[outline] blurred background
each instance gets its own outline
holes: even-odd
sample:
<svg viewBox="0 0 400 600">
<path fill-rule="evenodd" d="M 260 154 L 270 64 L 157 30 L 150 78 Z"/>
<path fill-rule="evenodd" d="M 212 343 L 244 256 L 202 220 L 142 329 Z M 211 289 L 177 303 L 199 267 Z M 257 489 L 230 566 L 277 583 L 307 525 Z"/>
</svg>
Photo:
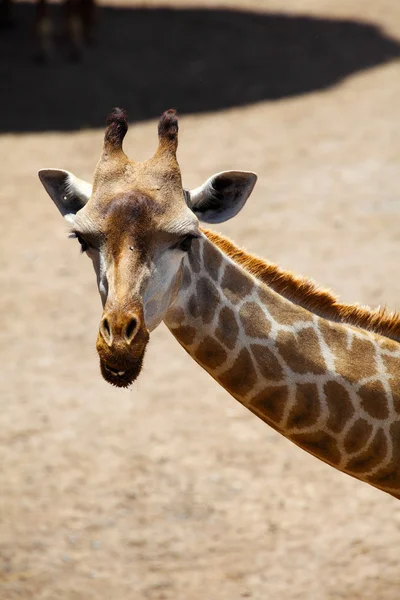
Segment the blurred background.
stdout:
<svg viewBox="0 0 400 600">
<path fill-rule="evenodd" d="M 216 171 L 238 168 L 257 171 L 260 180 L 242 213 L 219 229 L 250 250 L 335 290 L 346 301 L 400 308 L 400 208 L 399 185 L 400 139 L 400 5 L 398 0 L 265 0 L 101 2 L 96 9 L 92 43 L 76 56 L 65 39 L 65 14 L 58 3 L 48 7 L 54 30 L 51 57 L 38 56 L 34 3 L 14 2 L 11 25 L 0 30 L 0 599 L 145 599 L 346 599 L 397 600 L 399 593 L 400 504 L 395 499 L 339 473 L 299 450 L 239 405 L 186 355 L 163 325 L 153 333 L 143 373 L 130 390 L 116 390 L 101 379 L 95 345 L 101 306 L 91 265 L 66 236 L 66 226 L 36 177 L 38 168 L 63 167 L 90 181 L 101 148 L 105 117 L 115 104 L 127 108 L 131 124 L 124 148 L 133 159 L 144 160 L 156 150 L 156 117 L 171 106 L 181 114 L 179 156 L 185 187 L 195 187 Z"/>
</svg>

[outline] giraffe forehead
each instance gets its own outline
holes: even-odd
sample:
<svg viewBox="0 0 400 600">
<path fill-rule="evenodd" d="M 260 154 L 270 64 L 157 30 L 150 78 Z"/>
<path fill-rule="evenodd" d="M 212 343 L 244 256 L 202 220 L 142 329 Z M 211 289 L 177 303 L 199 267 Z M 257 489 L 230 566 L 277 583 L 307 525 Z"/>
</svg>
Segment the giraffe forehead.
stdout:
<svg viewBox="0 0 400 600">
<path fill-rule="evenodd" d="M 181 174 L 177 160 L 164 160 L 154 157 L 144 162 L 134 162 L 124 155 L 116 159 L 108 160 L 100 160 L 95 171 L 93 185 L 94 195 L 98 201 L 107 201 L 107 197 L 119 195 L 123 192 L 130 194 L 139 190 L 157 197 L 158 202 L 164 200 L 176 202 L 179 196 L 183 197 Z"/>
<path fill-rule="evenodd" d="M 144 227 L 151 224 L 164 213 L 162 206 L 149 194 L 139 191 L 132 191 L 116 195 L 109 202 L 105 202 L 102 210 L 106 223 L 106 227 L 122 227 L 121 232 L 133 226 L 145 228 Z"/>
<path fill-rule="evenodd" d="M 150 244 L 151 232 L 154 228 L 156 218 L 161 212 L 159 205 L 148 195 L 140 193 L 130 193 L 117 196 L 106 206 L 105 213 L 105 224 L 107 245 L 114 258 L 120 257 L 124 247 L 126 252 L 129 246 L 134 248 L 143 257 Z"/>
<path fill-rule="evenodd" d="M 184 205 L 176 205 L 164 202 L 150 193 L 137 190 L 119 194 L 96 201 L 91 200 L 85 216 L 94 224 L 98 224 L 98 228 L 104 233 L 109 234 L 114 231 L 121 237 L 125 234 L 132 234 L 154 230 L 163 230 L 172 232 L 179 231 L 189 221 L 187 213 L 189 209 Z"/>
<path fill-rule="evenodd" d="M 190 233 L 196 234 L 198 229 L 198 220 L 185 203 L 175 205 L 161 202 L 149 193 L 138 190 L 117 194 L 110 198 L 95 202 L 91 200 L 91 205 L 84 209 L 77 223 L 77 229 L 81 229 L 84 234 L 90 224 L 91 231 L 96 231 L 98 236 L 105 240 L 105 245 L 114 259 L 129 248 L 141 256 L 146 255 L 158 245 L 162 247 L 172 244 L 179 238 Z"/>
</svg>

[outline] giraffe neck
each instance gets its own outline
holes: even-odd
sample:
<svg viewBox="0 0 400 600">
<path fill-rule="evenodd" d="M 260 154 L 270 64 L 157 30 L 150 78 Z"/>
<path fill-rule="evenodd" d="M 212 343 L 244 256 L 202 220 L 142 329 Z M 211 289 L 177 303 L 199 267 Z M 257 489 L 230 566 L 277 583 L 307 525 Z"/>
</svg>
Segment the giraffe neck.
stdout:
<svg viewBox="0 0 400 600">
<path fill-rule="evenodd" d="M 167 313 L 165 322 L 173 334 L 192 357 L 227 391 L 256 415 L 303 449 L 340 470 L 396 496 L 400 496 L 400 344 L 364 330 L 325 319 L 288 300 L 257 279 L 227 256 L 205 236 L 193 244 L 184 264 L 181 284 L 176 300 Z"/>
</svg>

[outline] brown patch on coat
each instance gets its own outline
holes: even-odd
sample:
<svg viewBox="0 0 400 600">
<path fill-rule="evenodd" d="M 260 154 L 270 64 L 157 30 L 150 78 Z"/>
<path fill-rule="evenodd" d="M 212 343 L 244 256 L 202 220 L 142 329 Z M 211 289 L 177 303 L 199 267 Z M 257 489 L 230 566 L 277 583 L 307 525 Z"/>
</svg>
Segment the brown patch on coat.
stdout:
<svg viewBox="0 0 400 600">
<path fill-rule="evenodd" d="M 295 443 L 313 455 L 330 464 L 335 465 L 339 464 L 341 459 L 341 454 L 338 448 L 336 439 L 330 434 L 324 431 L 320 431 L 316 432 L 309 432 L 294 434 L 290 434 L 288 437 Z"/>
<path fill-rule="evenodd" d="M 197 274 L 200 272 L 201 267 L 199 253 L 198 247 L 196 245 L 196 248 L 192 248 L 189 252 L 188 255 L 191 268 L 194 273 Z"/>
<path fill-rule="evenodd" d="M 250 294 L 253 288 L 253 284 L 250 278 L 243 273 L 239 271 L 232 265 L 228 264 L 225 269 L 221 285 L 222 292 L 231 302 L 235 304 L 241 301 L 246 296 Z"/>
<path fill-rule="evenodd" d="M 393 448 L 393 454 L 389 464 L 383 468 L 378 470 L 375 474 L 367 478 L 368 481 L 375 486 L 387 491 L 394 490 L 400 490 L 400 421 L 397 421 L 391 425 L 390 432 Z"/>
<path fill-rule="evenodd" d="M 400 490 L 400 468 L 392 462 L 390 464 L 382 469 L 378 470 L 375 474 L 366 477 L 366 481 L 378 488 L 388 492 L 393 494 L 396 498 L 400 499 L 400 495 L 391 493 L 393 492 L 390 491 L 395 489 Z"/>
<path fill-rule="evenodd" d="M 285 427 L 286 429 L 305 428 L 315 425 L 321 413 L 321 406 L 317 386 L 313 383 L 306 383 L 304 384 L 298 384 L 296 387 L 295 403 L 290 412 Z"/>
<path fill-rule="evenodd" d="M 235 347 L 238 337 L 239 329 L 234 312 L 229 308 L 225 306 L 221 310 L 219 314 L 218 326 L 215 332 L 216 337 L 227 347 L 231 350 Z"/>
<path fill-rule="evenodd" d="M 210 280 L 205 277 L 202 277 L 197 281 L 196 290 L 197 305 L 202 306 L 201 316 L 202 320 L 205 324 L 211 323 L 220 305 L 220 296 L 218 291 L 214 284 Z"/>
<path fill-rule="evenodd" d="M 236 359 L 232 367 L 217 377 L 222 386 L 234 395 L 244 396 L 253 388 L 257 381 L 257 375 L 249 352 L 247 348 L 243 348 Z"/>
<path fill-rule="evenodd" d="M 316 375 L 324 374 L 326 371 L 326 365 L 320 349 L 318 338 L 313 328 L 306 328 L 295 333 L 284 331 L 280 331 L 277 336 L 276 342 L 280 355 L 290 369 L 295 373 L 305 374 L 308 373 Z"/>
<path fill-rule="evenodd" d="M 267 380 L 280 380 L 283 376 L 283 371 L 277 359 L 270 349 L 261 344 L 251 344 L 250 348 L 259 369 L 261 376 Z"/>
<path fill-rule="evenodd" d="M 320 330 L 326 343 L 334 357 L 336 371 L 351 383 L 357 382 L 366 377 L 374 375 L 377 370 L 375 355 L 375 348 L 373 344 L 370 340 L 353 336 L 350 348 L 348 350 L 348 337 L 346 329 L 340 326 L 335 327 L 320 320 Z"/>
<path fill-rule="evenodd" d="M 289 271 L 284 270 L 274 264 L 258 258 L 251 254 L 239 248 L 232 242 L 222 235 L 209 230 L 202 229 L 206 236 L 228 256 L 252 275 L 292 302 L 331 321 L 345 323 L 368 330 L 400 342 L 400 313 L 393 313 L 381 308 L 374 310 L 365 307 L 361 307 L 356 304 L 350 305 L 340 303 L 337 298 L 329 290 L 318 288 L 314 281 L 295 275 Z"/>
<path fill-rule="evenodd" d="M 239 314 L 244 330 L 247 336 L 254 338 L 267 338 L 271 329 L 271 325 L 261 307 L 254 302 L 245 302 L 240 309 Z"/>
<path fill-rule="evenodd" d="M 192 279 L 192 278 L 190 270 L 186 264 L 183 268 L 182 272 L 182 276 L 180 288 L 181 290 L 185 290 L 190 287 Z"/>
<path fill-rule="evenodd" d="M 372 433 L 373 428 L 371 424 L 363 418 L 358 418 L 351 427 L 346 434 L 344 441 L 344 446 L 346 453 L 350 454 L 352 453 L 359 452 L 368 442 Z"/>
<path fill-rule="evenodd" d="M 389 352 L 394 353 L 399 350 L 399 347 L 395 340 L 385 337 L 381 337 L 377 340 L 381 349 Z"/>
<path fill-rule="evenodd" d="M 182 324 L 185 320 L 185 314 L 184 310 L 180 307 L 173 307 L 168 310 L 168 322 L 172 324 L 170 325 L 176 327 Z"/>
<path fill-rule="evenodd" d="M 219 277 L 219 273 L 222 261 L 222 256 L 221 252 L 216 249 L 208 240 L 205 240 L 203 247 L 203 264 L 204 268 L 214 281 L 218 283 Z"/>
<path fill-rule="evenodd" d="M 386 368 L 388 377 L 388 382 L 390 386 L 393 399 L 394 408 L 399 415 L 400 413 L 400 382 L 399 378 L 400 368 L 400 357 L 396 357 L 384 355 L 381 355 L 383 363 Z"/>
<path fill-rule="evenodd" d="M 260 289 L 258 293 L 261 302 L 267 309 L 271 316 L 278 324 L 291 326 L 292 325 L 299 322 L 311 322 L 312 316 L 310 312 L 305 310 L 300 306 L 289 301 L 275 293 L 267 289 Z"/>
<path fill-rule="evenodd" d="M 200 309 L 198 303 L 197 298 L 195 294 L 192 294 L 189 299 L 188 304 L 188 310 L 190 314 L 193 318 L 198 318 L 200 315 Z"/>
<path fill-rule="evenodd" d="M 361 400 L 360 405 L 370 416 L 376 419 L 383 420 L 387 419 L 389 415 L 388 404 L 384 387 L 380 381 L 376 380 L 377 381 L 370 382 L 362 386 L 357 393 Z"/>
<path fill-rule="evenodd" d="M 376 467 L 386 459 L 388 447 L 385 433 L 382 428 L 379 428 L 374 437 L 371 443 L 362 453 L 362 454 L 355 457 L 350 460 L 345 467 L 346 471 L 357 474 L 367 473 L 368 472 Z"/>
<path fill-rule="evenodd" d="M 329 415 L 327 422 L 327 428 L 336 433 L 340 433 L 348 422 L 350 418 L 354 415 L 355 410 L 348 393 L 344 386 L 335 381 L 329 381 L 324 385 L 324 389 Z"/>
<path fill-rule="evenodd" d="M 182 326 L 177 328 L 172 328 L 171 331 L 176 338 L 177 338 L 179 342 L 185 346 L 192 344 L 196 336 L 196 328 L 189 326 Z"/>
<path fill-rule="evenodd" d="M 287 386 L 281 385 L 269 387 L 258 394 L 253 398 L 249 404 L 249 408 L 256 411 L 259 416 L 269 424 L 273 423 L 278 426 L 283 417 L 284 409 L 288 400 L 288 390 Z"/>
<path fill-rule="evenodd" d="M 390 356 L 392 355 L 381 354 L 381 357 L 388 374 L 392 377 L 398 377 L 398 375 L 400 371 L 400 356 Z"/>
<path fill-rule="evenodd" d="M 196 359 L 202 364 L 211 369 L 215 369 L 219 367 L 226 361 L 227 357 L 227 353 L 223 346 L 213 338 L 207 335 L 202 341 L 196 351 L 195 354 Z"/>
</svg>

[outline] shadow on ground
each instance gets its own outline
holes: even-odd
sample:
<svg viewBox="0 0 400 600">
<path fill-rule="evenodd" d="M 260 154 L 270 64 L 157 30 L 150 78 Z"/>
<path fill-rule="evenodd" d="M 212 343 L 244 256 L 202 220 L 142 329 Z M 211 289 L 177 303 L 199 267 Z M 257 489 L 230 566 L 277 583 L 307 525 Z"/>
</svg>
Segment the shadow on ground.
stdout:
<svg viewBox="0 0 400 600">
<path fill-rule="evenodd" d="M 96 45 L 88 50 L 81 64 L 70 64 L 63 58 L 62 47 L 55 62 L 44 67 L 32 63 L 34 8 L 30 3 L 15 5 L 16 28 L 0 33 L 0 80 L 4 91 L 0 95 L 0 132 L 15 132 L 65 130 L 103 126 L 106 115 L 114 105 L 124 106 L 134 120 L 143 120 L 157 116 L 168 107 L 174 106 L 182 113 L 196 113 L 221 109 L 267 100 L 275 100 L 329 87 L 351 74 L 400 57 L 400 43 L 386 36 L 377 26 L 346 20 L 334 20 L 217 9 L 149 9 L 106 7 L 100 8 Z"/>
</svg>

